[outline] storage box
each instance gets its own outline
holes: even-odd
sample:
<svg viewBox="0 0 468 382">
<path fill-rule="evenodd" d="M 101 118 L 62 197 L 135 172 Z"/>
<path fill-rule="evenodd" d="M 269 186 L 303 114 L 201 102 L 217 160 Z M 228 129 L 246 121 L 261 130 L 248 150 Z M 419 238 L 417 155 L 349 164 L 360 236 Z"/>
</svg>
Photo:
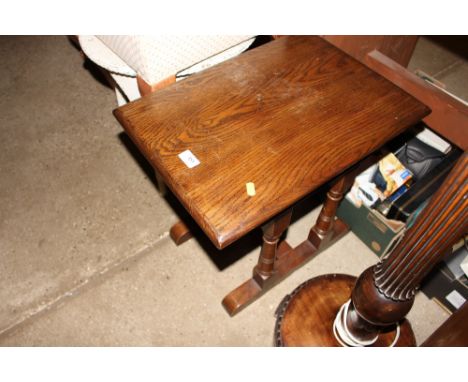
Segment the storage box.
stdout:
<svg viewBox="0 0 468 382">
<path fill-rule="evenodd" d="M 387 253 L 398 241 L 405 231 L 405 224 L 399 221 L 387 219 L 377 211 L 370 208 L 363 204 L 359 207 L 355 206 L 346 196 L 338 207 L 337 216 L 345 222 L 356 235 L 361 240 L 375 253 L 380 257 Z"/>
<path fill-rule="evenodd" d="M 440 187 L 462 153 L 461 150 L 455 148 L 442 159 L 439 163 L 423 177 L 412 184 L 406 192 L 395 200 L 389 205 L 387 213 L 385 214 L 387 219 L 396 219 L 405 222 L 417 211 L 419 207 L 429 199 Z"/>
<path fill-rule="evenodd" d="M 460 265 L 467 256 L 466 248 L 462 247 L 449 255 L 445 261 L 443 261 L 438 265 L 426 276 L 421 285 L 420 290 L 429 298 L 433 299 L 446 310 L 452 313 L 461 307 L 468 299 L 468 279 Z"/>
</svg>

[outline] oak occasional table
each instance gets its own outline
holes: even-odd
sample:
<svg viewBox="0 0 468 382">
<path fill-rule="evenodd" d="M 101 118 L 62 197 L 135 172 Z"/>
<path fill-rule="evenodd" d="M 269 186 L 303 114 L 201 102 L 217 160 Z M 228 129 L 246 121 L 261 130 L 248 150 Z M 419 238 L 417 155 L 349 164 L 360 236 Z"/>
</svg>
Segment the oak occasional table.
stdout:
<svg viewBox="0 0 468 382">
<path fill-rule="evenodd" d="M 356 164 L 429 113 L 427 107 L 385 79 L 319 37 L 290 36 L 273 41 L 119 108 L 113 112 L 126 132 L 194 219 L 218 249 L 223 249 L 255 228 L 263 226 L 263 242 L 258 261 L 251 278 L 223 298 L 223 305 L 232 316 L 347 232 L 347 227 L 335 217 L 336 207 L 353 180 L 352 171 Z M 294 248 L 279 239 L 288 226 L 294 204 L 323 184 L 331 181 L 331 187 L 316 223 L 303 243 Z M 247 193 L 247 183 L 253 183 L 254 191 Z"/>
</svg>

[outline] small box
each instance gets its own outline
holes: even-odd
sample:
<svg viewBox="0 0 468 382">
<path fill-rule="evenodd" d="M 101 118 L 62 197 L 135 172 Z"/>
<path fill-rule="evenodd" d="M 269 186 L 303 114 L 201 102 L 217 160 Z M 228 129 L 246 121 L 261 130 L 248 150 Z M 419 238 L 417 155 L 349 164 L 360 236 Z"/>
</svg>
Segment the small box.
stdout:
<svg viewBox="0 0 468 382">
<path fill-rule="evenodd" d="M 361 240 L 375 253 L 380 257 L 384 255 L 398 243 L 399 239 L 403 234 L 405 230 L 405 224 L 399 221 L 387 219 L 377 211 L 368 207 L 363 203 L 359 208 L 345 196 L 338 209 L 337 216 L 345 222 L 360 240 Z"/>
<path fill-rule="evenodd" d="M 382 201 L 389 197 L 412 179 L 412 173 L 407 169 L 403 165 L 393 153 L 389 153 L 378 162 L 377 169 L 371 181 L 377 186 L 377 190 L 379 190 L 379 196 Z"/>
<path fill-rule="evenodd" d="M 390 219 L 395 219 L 407 222 L 419 207 L 428 200 L 438 189 L 441 186 L 458 159 L 463 154 L 461 150 L 454 148 L 451 152 L 441 159 L 439 163 L 423 177 L 412 184 L 406 192 L 390 204 L 387 212 L 386 217 Z"/>
<path fill-rule="evenodd" d="M 422 282 L 420 290 L 429 298 L 434 300 L 446 310 L 451 313 L 452 313 L 459 309 L 468 299 L 468 279 L 465 274 L 456 279 L 447 266 L 447 265 L 442 262 L 429 273 Z"/>
</svg>

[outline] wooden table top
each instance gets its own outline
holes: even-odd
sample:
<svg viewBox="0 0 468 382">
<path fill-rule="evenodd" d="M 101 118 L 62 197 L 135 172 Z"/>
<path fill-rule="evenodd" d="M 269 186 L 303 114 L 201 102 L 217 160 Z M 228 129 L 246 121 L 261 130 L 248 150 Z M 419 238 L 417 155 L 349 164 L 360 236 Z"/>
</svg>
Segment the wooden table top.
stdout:
<svg viewBox="0 0 468 382">
<path fill-rule="evenodd" d="M 429 109 L 415 99 L 349 56 L 318 37 L 289 36 L 273 41 L 119 108 L 113 112 L 130 137 L 215 245 L 221 249 L 273 217 L 381 146 L 429 113 Z M 190 169 L 177 155 L 189 149 L 201 163 Z M 254 182 L 256 194 L 250 197 L 245 190 L 248 182 Z"/>
</svg>

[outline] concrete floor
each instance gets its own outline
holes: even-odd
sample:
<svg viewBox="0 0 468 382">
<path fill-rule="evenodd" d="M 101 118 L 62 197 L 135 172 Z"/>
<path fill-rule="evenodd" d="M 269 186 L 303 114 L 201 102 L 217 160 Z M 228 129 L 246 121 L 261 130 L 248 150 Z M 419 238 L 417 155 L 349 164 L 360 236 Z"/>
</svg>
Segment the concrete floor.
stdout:
<svg viewBox="0 0 468 382">
<path fill-rule="evenodd" d="M 257 259 L 261 237 L 255 233 L 229 250 L 218 253 L 202 235 L 177 248 L 168 237 L 168 229 L 178 218 L 176 212 L 181 210 L 174 200 L 159 197 L 151 170 L 126 137 L 110 112 L 116 107 L 115 95 L 85 68 L 79 54 L 65 37 L 0 37 L 0 122 L 0 346 L 271 346 L 275 320 L 274 311 L 284 295 L 309 278 L 323 273 L 345 273 L 356 275 L 377 261 L 375 255 L 351 233 L 338 243 L 314 259 L 237 316 L 230 318 L 220 304 L 223 296 L 246 279 Z M 435 44 L 429 40 L 421 39 L 410 67 L 424 68 L 455 86 L 466 100 L 466 62 L 447 59 L 441 54 L 434 58 Z M 448 317 L 437 304 L 418 294 L 414 307 L 409 316 L 419 344 Z M 317 204 L 310 198 L 302 204 L 288 233 L 288 239 L 293 246 L 304 239 L 318 212 Z"/>
</svg>

